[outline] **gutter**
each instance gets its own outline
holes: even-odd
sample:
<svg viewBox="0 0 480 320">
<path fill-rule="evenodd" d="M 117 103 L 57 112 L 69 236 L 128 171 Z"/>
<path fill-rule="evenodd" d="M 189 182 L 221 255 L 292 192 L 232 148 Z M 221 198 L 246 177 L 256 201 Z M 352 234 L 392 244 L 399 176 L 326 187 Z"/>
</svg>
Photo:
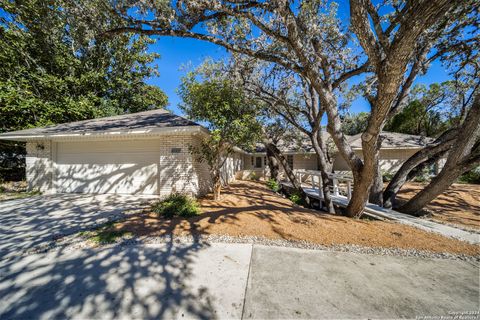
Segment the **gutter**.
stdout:
<svg viewBox="0 0 480 320">
<path fill-rule="evenodd" d="M 186 126 L 184 127 L 175 127 L 157 128 L 145 130 L 139 130 L 117 131 L 95 132 L 69 133 L 59 134 L 15 135 L 0 135 L 0 140 L 26 141 L 39 140 L 83 139 L 94 138 L 107 138 L 120 137 L 145 136 L 175 134 L 195 134 L 208 135 L 209 131 L 201 126 Z"/>
</svg>

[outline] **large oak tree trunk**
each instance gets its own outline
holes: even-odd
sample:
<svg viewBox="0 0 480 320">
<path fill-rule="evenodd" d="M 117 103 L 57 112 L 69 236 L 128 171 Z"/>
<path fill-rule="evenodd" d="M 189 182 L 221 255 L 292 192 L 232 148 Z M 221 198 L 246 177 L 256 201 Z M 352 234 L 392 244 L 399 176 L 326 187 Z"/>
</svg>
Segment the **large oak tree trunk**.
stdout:
<svg viewBox="0 0 480 320">
<path fill-rule="evenodd" d="M 330 190 L 331 182 L 328 174 L 331 170 L 331 166 L 328 161 L 326 155 L 326 145 L 321 136 L 321 132 L 319 131 L 313 133 L 313 136 L 310 136 L 311 141 L 314 149 L 318 158 L 318 163 L 320 167 L 321 174 L 322 180 L 322 194 L 324 201 L 325 205 L 325 209 L 330 213 L 335 213 L 335 208 L 331 197 Z"/>
<path fill-rule="evenodd" d="M 293 171 L 285 157 L 278 148 L 278 147 L 266 138 L 263 142 L 266 148 L 271 150 L 270 151 L 275 157 L 282 166 L 286 175 L 288 179 L 292 184 L 292 185 L 296 190 L 299 195 L 304 199 L 306 199 L 306 194 L 301 186 L 301 182 L 297 180 Z"/>
<path fill-rule="evenodd" d="M 220 199 L 222 186 L 221 179 L 219 174 L 214 174 L 213 179 L 213 198 L 214 200 L 218 200 Z"/>
<path fill-rule="evenodd" d="M 369 200 L 370 203 L 373 203 L 378 205 L 381 206 L 383 205 L 383 178 L 381 170 L 379 163 L 377 163 L 376 167 L 377 167 L 374 178 L 374 181 L 370 189 Z"/>
<path fill-rule="evenodd" d="M 475 167 L 480 164 L 480 94 L 477 94 L 464 122 L 459 132 L 454 144 L 450 151 L 445 165 L 439 174 L 428 185 L 405 204 L 399 208 L 400 211 L 411 214 L 415 214 L 425 207 L 429 203 L 439 195 L 448 189 L 449 186 L 463 173 Z"/>
<path fill-rule="evenodd" d="M 276 180 L 274 181 L 278 181 L 279 168 L 279 164 L 278 161 L 272 151 L 271 148 L 266 148 L 267 159 L 269 167 L 270 173 L 270 178 Z"/>
</svg>

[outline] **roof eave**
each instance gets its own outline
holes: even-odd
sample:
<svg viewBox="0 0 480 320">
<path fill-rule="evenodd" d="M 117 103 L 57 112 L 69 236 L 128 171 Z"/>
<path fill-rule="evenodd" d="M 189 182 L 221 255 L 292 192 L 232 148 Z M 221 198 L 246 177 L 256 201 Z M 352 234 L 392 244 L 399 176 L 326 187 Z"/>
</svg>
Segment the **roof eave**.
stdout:
<svg viewBox="0 0 480 320">
<path fill-rule="evenodd" d="M 0 135 L 0 140 L 25 141 L 25 142 L 35 140 L 51 140 L 74 139 L 103 138 L 117 137 L 142 136 L 177 134 L 209 134 L 208 130 L 198 124 L 197 126 L 170 127 L 140 130 L 123 130 L 99 132 L 66 133 L 56 134 L 11 135 Z"/>
</svg>

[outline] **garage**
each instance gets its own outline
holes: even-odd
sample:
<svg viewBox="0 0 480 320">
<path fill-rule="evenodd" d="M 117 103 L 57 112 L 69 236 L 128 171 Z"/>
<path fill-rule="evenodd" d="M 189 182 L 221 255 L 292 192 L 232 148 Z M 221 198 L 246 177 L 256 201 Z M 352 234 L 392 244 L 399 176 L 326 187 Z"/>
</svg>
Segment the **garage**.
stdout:
<svg viewBox="0 0 480 320">
<path fill-rule="evenodd" d="M 157 195 L 163 197 L 175 192 L 179 192 L 197 196 L 207 193 L 211 187 L 211 179 L 207 164 L 196 160 L 190 152 L 190 147 L 198 144 L 210 134 L 207 129 L 196 123 L 165 110 L 156 109 L 142 112 L 54 125 L 46 127 L 29 129 L 0 134 L 0 140 L 22 141 L 26 143 L 26 178 L 29 190 L 37 190 L 45 194 L 66 193 Z M 233 172 L 228 173 L 233 176 Z"/>
<path fill-rule="evenodd" d="M 107 193 L 130 194 L 158 194 L 158 186 L 159 140 L 155 139 L 150 140 L 114 141 L 92 141 L 60 142 L 56 143 L 56 158 L 54 162 L 53 185 L 58 193 Z"/>
</svg>

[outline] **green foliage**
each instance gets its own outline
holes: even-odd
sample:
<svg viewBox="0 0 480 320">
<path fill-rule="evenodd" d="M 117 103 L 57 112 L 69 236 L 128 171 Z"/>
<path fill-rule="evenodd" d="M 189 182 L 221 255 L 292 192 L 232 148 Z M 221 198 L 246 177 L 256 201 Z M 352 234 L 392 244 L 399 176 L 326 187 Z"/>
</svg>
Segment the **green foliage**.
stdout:
<svg viewBox="0 0 480 320">
<path fill-rule="evenodd" d="M 366 130 L 368 119 L 370 115 L 369 113 L 365 112 L 360 112 L 360 113 L 352 115 L 348 114 L 342 119 L 342 129 L 345 134 L 350 135 L 355 135 L 363 132 Z"/>
<path fill-rule="evenodd" d="M 394 175 L 394 173 L 389 172 L 385 172 L 383 173 L 382 174 L 382 178 L 383 182 L 390 182 L 392 179 Z"/>
<path fill-rule="evenodd" d="M 431 177 L 430 176 L 429 171 L 430 171 L 428 167 L 427 168 L 423 168 L 415 177 L 413 177 L 412 181 L 422 183 L 429 181 Z"/>
<path fill-rule="evenodd" d="M 229 80 L 213 78 L 208 78 L 203 81 L 197 79 L 202 73 L 198 70 L 196 73 L 192 72 L 182 79 L 182 83 L 179 90 L 179 93 L 183 101 L 181 108 L 189 118 L 199 122 L 205 123 L 211 131 L 216 131 L 220 139 L 230 143 L 239 147 L 247 148 L 251 148 L 259 136 L 261 127 L 257 120 L 258 108 L 254 102 L 246 98 L 243 91 L 238 88 Z"/>
<path fill-rule="evenodd" d="M 464 84 L 459 82 L 455 84 L 451 81 L 447 81 L 442 83 L 433 83 L 428 88 L 422 85 L 415 86 L 412 91 L 410 103 L 399 113 L 394 116 L 386 125 L 384 129 L 388 131 L 417 135 L 423 135 L 431 137 L 438 135 L 456 123 L 459 113 L 460 95 L 464 92 L 458 88 Z"/>
<path fill-rule="evenodd" d="M 167 97 L 159 88 L 146 84 L 145 79 L 158 73 L 155 65 L 151 65 L 159 55 L 146 53 L 146 48 L 154 41 L 146 37 L 133 37 L 126 34 L 112 38 L 98 37 L 70 15 L 69 10 L 73 2 L 62 0 L 41 1 L 35 0 L 18 1 L 0 0 L 2 15 L 0 25 L 0 132 L 10 131 L 106 116 L 165 107 L 167 103 Z M 12 177 L 11 168 L 20 168 L 23 158 L 16 160 L 15 155 L 22 154 L 14 144 L 1 143 L 0 148 L 0 162 L 5 178 Z"/>
<path fill-rule="evenodd" d="M 129 237 L 133 236 L 132 233 L 124 230 L 115 230 L 115 222 L 109 222 L 91 231 L 84 231 L 79 233 L 79 235 L 97 244 L 106 244 L 115 243 L 119 239 L 127 236 Z"/>
<path fill-rule="evenodd" d="M 213 130 L 210 135 L 202 139 L 202 141 L 197 145 L 190 145 L 189 148 L 190 151 L 197 161 L 201 162 L 205 162 L 211 169 L 217 171 L 214 173 L 219 173 L 220 168 L 222 167 L 223 163 L 228 155 L 233 151 L 233 146 L 225 142 L 222 138 L 220 130 Z"/>
<path fill-rule="evenodd" d="M 214 190 L 220 190 L 221 182 L 220 172 L 227 158 L 233 151 L 233 146 L 248 149 L 253 148 L 254 143 L 258 140 L 261 130 L 261 126 L 257 120 L 258 111 L 255 104 L 246 97 L 243 91 L 238 89 L 235 84 L 227 80 L 214 77 L 197 70 L 196 73 L 192 72 L 182 79 L 179 93 L 184 103 L 180 106 L 187 116 L 193 120 L 206 124 L 211 131 L 211 135 L 203 139 L 200 145 L 190 145 L 190 151 L 198 161 L 206 162 L 209 167 L 213 182 Z M 197 80 L 204 75 L 204 81 Z M 215 191 L 214 197 L 220 196 Z"/>
<path fill-rule="evenodd" d="M 88 35 L 73 21 L 69 19 L 68 13 L 62 6 L 67 4 L 61 0 L 45 1 L 26 0 L 19 3 L 15 1 L 0 0 L 0 5 L 11 21 L 7 23 L 0 23 L 0 106 L 2 110 L 0 114 L 1 131 L 8 131 L 124 113 L 141 111 L 166 106 L 167 98 L 158 88 L 147 85 L 143 80 L 157 73 L 156 67 L 151 64 L 159 55 L 144 52 L 153 41 L 145 37 L 137 37 L 132 40 L 128 34 L 110 39 L 106 39 Z"/>
<path fill-rule="evenodd" d="M 463 174 L 459 179 L 459 182 L 464 183 L 476 184 L 480 184 L 480 166 L 476 168 Z"/>
<path fill-rule="evenodd" d="M 182 194 L 175 193 L 170 195 L 165 199 L 153 205 L 153 211 L 159 215 L 169 218 L 178 216 L 183 217 L 190 217 L 195 216 L 200 214 L 199 204 L 189 196 Z"/>
<path fill-rule="evenodd" d="M 280 190 L 280 186 L 278 182 L 274 179 L 269 179 L 266 184 L 267 184 L 267 185 L 272 191 L 277 192 Z"/>
<path fill-rule="evenodd" d="M 251 172 L 248 177 L 248 179 L 254 181 L 258 181 L 260 180 L 260 176 L 255 173 L 256 172 Z"/>
<path fill-rule="evenodd" d="M 298 205 L 302 205 L 303 204 L 303 200 L 301 196 L 300 195 L 296 193 L 292 193 L 289 197 L 289 200 Z"/>
</svg>

